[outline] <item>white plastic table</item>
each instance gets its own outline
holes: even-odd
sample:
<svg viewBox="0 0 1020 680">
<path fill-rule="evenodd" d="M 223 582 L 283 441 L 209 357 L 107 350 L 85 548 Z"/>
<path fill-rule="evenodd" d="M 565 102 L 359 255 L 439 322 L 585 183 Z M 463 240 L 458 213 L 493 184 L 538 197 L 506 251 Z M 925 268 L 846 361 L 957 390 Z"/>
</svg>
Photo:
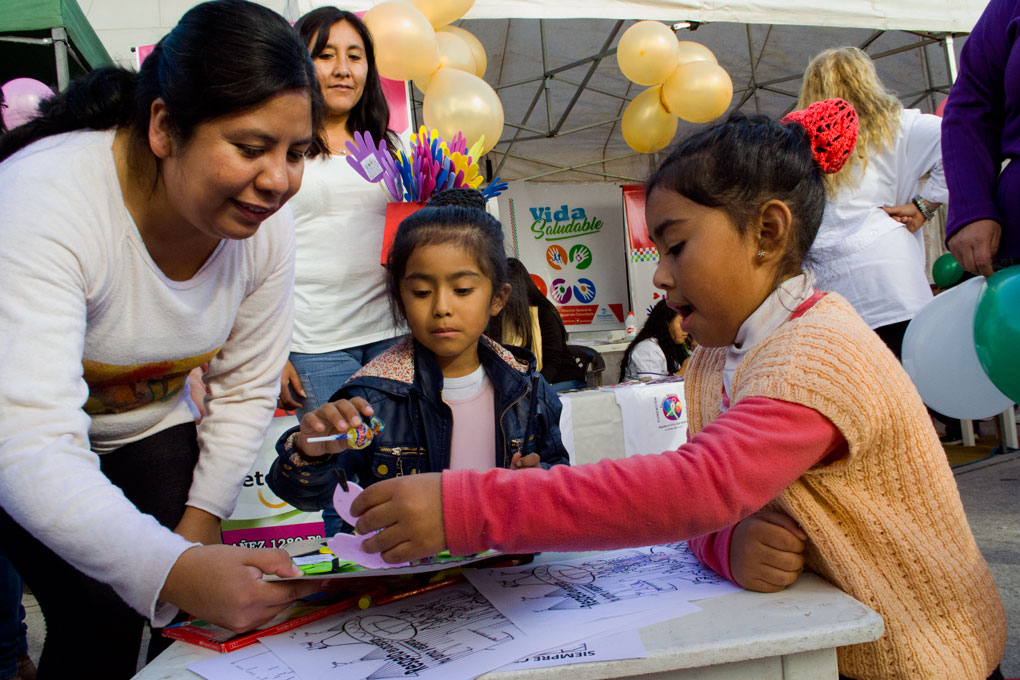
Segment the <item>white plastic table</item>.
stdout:
<svg viewBox="0 0 1020 680">
<path fill-rule="evenodd" d="M 877 613 L 814 575 L 804 573 L 796 583 L 781 593 L 766 594 L 744 591 L 699 602 L 700 612 L 639 629 L 648 654 L 647 658 L 598 663 L 578 664 L 522 671 L 496 672 L 480 676 L 485 680 L 586 680 L 639 677 L 645 680 L 837 680 L 836 647 L 875 640 L 883 633 L 883 621 Z M 136 680 L 195 680 L 200 677 L 185 669 L 188 664 L 214 656 L 216 652 L 178 641 L 135 676 Z M 543 560 L 573 558 L 578 554 L 545 554 Z"/>
</svg>

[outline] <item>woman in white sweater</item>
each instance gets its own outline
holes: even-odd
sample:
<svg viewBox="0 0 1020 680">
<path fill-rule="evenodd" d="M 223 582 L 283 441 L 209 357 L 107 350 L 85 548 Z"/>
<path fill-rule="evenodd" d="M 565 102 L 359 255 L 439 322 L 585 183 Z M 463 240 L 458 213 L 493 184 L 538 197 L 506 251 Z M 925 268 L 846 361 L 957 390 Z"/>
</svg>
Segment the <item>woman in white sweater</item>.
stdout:
<svg viewBox="0 0 1020 680">
<path fill-rule="evenodd" d="M 283 550 L 251 550 L 220 545 L 219 520 L 229 516 L 269 423 L 290 338 L 294 240 L 290 210 L 280 210 L 300 186 L 304 159 L 321 126 L 322 100 L 307 52 L 282 16 L 245 0 L 224 0 L 197 5 L 157 45 L 138 73 L 112 67 L 96 71 L 43 104 L 41 116 L 0 138 L 0 376 L 0 546 L 40 601 L 48 629 L 38 676 L 127 678 L 134 675 L 143 620 L 165 626 L 179 609 L 241 631 L 268 620 L 308 588 L 262 581 L 263 572 L 292 576 L 296 570 Z M 208 361 L 206 415 L 197 429 L 189 405 L 188 372 Z"/>
</svg>

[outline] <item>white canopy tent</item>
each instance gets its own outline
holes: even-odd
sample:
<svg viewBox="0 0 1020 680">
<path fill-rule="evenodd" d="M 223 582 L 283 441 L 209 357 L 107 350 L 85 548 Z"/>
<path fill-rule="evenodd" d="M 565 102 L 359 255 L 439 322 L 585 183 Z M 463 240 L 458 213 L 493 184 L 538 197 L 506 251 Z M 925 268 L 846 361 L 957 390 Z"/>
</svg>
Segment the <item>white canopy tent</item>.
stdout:
<svg viewBox="0 0 1020 680">
<path fill-rule="evenodd" d="M 645 178 L 656 157 L 633 153 L 622 139 L 618 123 L 627 102 L 643 90 L 624 79 L 615 60 L 615 44 L 633 20 L 652 19 L 687 27 L 678 29 L 678 38 L 700 42 L 711 48 L 734 81 L 733 109 L 780 116 L 793 107 L 803 69 L 814 54 L 828 47 L 853 43 L 867 50 L 876 61 L 882 80 L 909 106 L 931 111 L 950 88 L 961 36 L 970 31 L 984 7 L 984 0 L 843 0 L 831 3 L 785 0 L 674 2 L 663 0 L 477 0 L 460 25 L 475 34 L 486 48 L 489 63 L 485 78 L 499 92 L 506 119 L 502 140 L 487 156 L 487 171 L 511 179 L 632 182 Z M 82 7 L 116 61 L 132 64 L 128 46 L 150 44 L 171 28 L 195 0 L 81 0 Z M 333 3 L 355 11 L 369 9 L 377 0 L 260 0 L 292 20 L 314 7 Z M 695 128 L 681 121 L 678 137 Z M 420 122 L 420 92 L 416 114 Z"/>
<path fill-rule="evenodd" d="M 488 156 L 489 172 L 506 178 L 563 181 L 641 181 L 656 161 L 655 156 L 634 153 L 623 141 L 618 122 L 628 101 L 645 89 L 624 79 L 615 60 L 615 44 L 633 20 L 655 19 L 677 26 L 679 39 L 701 42 L 712 50 L 733 79 L 735 92 L 731 109 L 779 116 L 792 109 L 804 67 L 813 55 L 828 47 L 851 44 L 863 47 L 875 60 L 884 83 L 901 97 L 905 106 L 932 111 L 947 92 L 955 74 L 956 38 L 970 31 L 984 7 L 984 1 L 848 0 L 837 3 L 818 3 L 795 0 L 676 2 L 661 0 L 569 0 L 551 3 L 528 0 L 478 0 L 459 24 L 479 37 L 488 52 L 487 81 L 499 92 L 507 121 L 502 140 Z M 295 16 L 325 3 L 321 0 L 291 0 L 286 10 Z M 371 8 L 372 0 L 360 0 L 346 5 L 354 10 Z M 696 128 L 681 122 L 678 137 Z M 421 94 L 415 91 L 419 122 Z"/>
</svg>

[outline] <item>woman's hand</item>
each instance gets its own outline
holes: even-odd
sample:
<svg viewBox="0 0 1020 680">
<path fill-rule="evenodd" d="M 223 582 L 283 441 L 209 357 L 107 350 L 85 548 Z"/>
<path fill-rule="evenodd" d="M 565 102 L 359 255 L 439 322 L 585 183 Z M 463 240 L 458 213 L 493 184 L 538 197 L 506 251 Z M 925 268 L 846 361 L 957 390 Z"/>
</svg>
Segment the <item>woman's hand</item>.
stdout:
<svg viewBox="0 0 1020 680">
<path fill-rule="evenodd" d="M 983 219 L 968 224 L 960 228 L 948 241 L 947 246 L 954 257 L 966 271 L 985 276 L 991 276 L 994 272 L 992 264 L 994 257 L 998 250 L 1001 236 L 1001 225 L 993 220 Z"/>
<path fill-rule="evenodd" d="M 306 397 L 300 378 L 289 359 L 285 365 L 281 377 L 281 389 L 278 401 L 278 406 L 283 409 L 290 411 L 301 407 L 302 403 L 294 395 L 299 395 L 302 399 Z"/>
<path fill-rule="evenodd" d="M 808 536 L 786 513 L 764 510 L 741 521 L 732 534 L 730 546 L 730 570 L 736 582 L 746 589 L 761 592 L 777 592 L 796 581 L 805 564 L 804 553 Z"/>
<path fill-rule="evenodd" d="M 322 585 L 319 580 L 267 582 L 262 580 L 263 574 L 274 574 L 284 577 L 300 576 L 302 572 L 293 564 L 289 555 L 282 549 L 251 549 L 220 545 L 192 547 L 181 554 L 170 571 L 159 597 L 194 616 L 225 627 L 238 633 L 250 630 L 266 622 L 297 599 L 315 593 Z"/>
<path fill-rule="evenodd" d="M 540 465 L 541 457 L 536 453 L 531 453 L 522 457 L 521 452 L 516 452 L 511 459 L 509 469 L 514 470 L 536 467 Z"/>
<path fill-rule="evenodd" d="M 890 217 L 904 225 L 912 234 L 922 228 L 926 222 L 920 210 L 911 202 L 907 204 L 896 206 L 882 206 L 882 210 L 886 212 Z"/>
<path fill-rule="evenodd" d="M 173 531 L 192 542 L 198 542 L 204 545 L 213 545 L 222 543 L 221 524 L 220 518 L 208 512 L 192 506 L 186 506 L 183 516 Z"/>
<path fill-rule="evenodd" d="M 447 549 L 441 494 L 441 473 L 427 473 L 384 480 L 370 486 L 353 501 L 351 508 L 352 514 L 359 518 L 355 527 L 358 534 L 371 536 L 361 544 L 366 552 L 380 552 L 383 559 L 391 563 L 409 561 L 437 554 Z"/>
<path fill-rule="evenodd" d="M 347 439 L 309 443 L 308 438 L 347 432 L 351 428 L 363 425 L 362 415 L 370 418 L 375 412 L 364 398 L 356 397 L 351 400 L 342 399 L 325 404 L 302 418 L 299 431 L 294 440 L 295 449 L 307 456 L 317 457 L 343 451 L 349 448 Z"/>
</svg>

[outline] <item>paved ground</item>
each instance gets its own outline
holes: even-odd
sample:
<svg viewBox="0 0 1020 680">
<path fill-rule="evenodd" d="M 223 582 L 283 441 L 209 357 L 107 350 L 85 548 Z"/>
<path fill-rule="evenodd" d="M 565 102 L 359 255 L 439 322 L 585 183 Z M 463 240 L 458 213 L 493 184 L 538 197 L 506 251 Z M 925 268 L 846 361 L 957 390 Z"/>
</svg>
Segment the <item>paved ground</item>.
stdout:
<svg viewBox="0 0 1020 680">
<path fill-rule="evenodd" d="M 1020 678 L 1020 453 L 1010 453 L 956 468 L 957 481 L 974 535 L 995 576 L 1006 607 L 1009 632 L 1006 654 L 1001 668 L 1007 678 Z M 26 595 L 25 604 L 28 614 L 30 653 L 34 659 L 38 659 L 44 636 L 44 623 L 38 606 L 31 595 Z"/>
<path fill-rule="evenodd" d="M 1006 654 L 1002 664 L 1002 671 L 1007 678 L 1020 677 L 1020 453 L 1011 453 L 956 469 L 957 482 L 975 538 L 994 574 L 1006 608 L 1008 631 Z"/>
</svg>

